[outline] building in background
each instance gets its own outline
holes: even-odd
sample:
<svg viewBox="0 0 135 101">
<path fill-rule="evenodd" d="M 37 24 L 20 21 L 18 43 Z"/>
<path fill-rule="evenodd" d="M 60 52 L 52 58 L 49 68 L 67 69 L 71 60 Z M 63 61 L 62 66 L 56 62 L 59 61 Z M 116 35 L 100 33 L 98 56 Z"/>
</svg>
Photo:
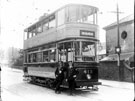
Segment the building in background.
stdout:
<svg viewBox="0 0 135 101">
<path fill-rule="evenodd" d="M 119 37 L 121 50 L 121 54 L 120 59 L 122 60 L 129 59 L 129 58 L 134 56 L 134 15 L 132 14 L 124 18 L 119 21 L 119 31 L 120 35 Z M 117 34 L 117 22 L 115 22 L 103 28 L 105 31 L 106 29 L 106 49 L 107 57 L 102 60 L 112 60 L 117 61 L 117 54 L 115 52 L 115 48 L 117 45 L 117 39 L 118 41 L 117 37 L 118 39 Z"/>
<path fill-rule="evenodd" d="M 134 82 L 134 15 L 130 15 L 122 19 L 120 19 L 119 24 L 119 41 L 121 49 L 120 56 L 120 66 L 118 66 L 118 55 L 115 50 L 118 45 L 118 35 L 117 31 L 118 25 L 117 27 L 117 22 L 111 24 L 105 27 L 104 26 L 104 30 L 106 30 L 106 57 L 100 60 L 99 77 L 100 78 L 109 80 L 116 80 L 123 81 Z"/>
</svg>

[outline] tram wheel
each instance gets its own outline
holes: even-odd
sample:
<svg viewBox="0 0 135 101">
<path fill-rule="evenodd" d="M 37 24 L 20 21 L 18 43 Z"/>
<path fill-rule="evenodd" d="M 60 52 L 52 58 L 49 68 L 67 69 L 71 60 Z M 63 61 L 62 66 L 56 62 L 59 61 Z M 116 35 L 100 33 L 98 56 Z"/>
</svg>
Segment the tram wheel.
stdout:
<svg viewBox="0 0 135 101">
<path fill-rule="evenodd" d="M 47 85 L 49 88 L 53 88 L 53 80 L 48 79 L 47 81 Z"/>
</svg>

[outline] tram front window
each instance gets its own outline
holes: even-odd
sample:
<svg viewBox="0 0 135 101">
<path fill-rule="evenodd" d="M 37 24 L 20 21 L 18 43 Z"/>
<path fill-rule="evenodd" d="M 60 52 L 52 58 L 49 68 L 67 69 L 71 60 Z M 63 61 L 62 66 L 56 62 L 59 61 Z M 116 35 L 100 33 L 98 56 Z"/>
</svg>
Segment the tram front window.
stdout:
<svg viewBox="0 0 135 101">
<path fill-rule="evenodd" d="M 69 6 L 68 11 L 67 18 L 67 22 L 81 23 L 96 24 L 97 24 L 97 9 L 93 7 L 85 6 Z"/>
<path fill-rule="evenodd" d="M 73 61 L 73 60 L 82 62 L 85 61 L 95 61 L 95 56 L 96 56 L 95 52 L 96 48 L 95 50 L 95 44 L 94 42 L 82 41 L 76 41 L 72 42 L 66 42 L 58 44 L 59 56 L 59 61 L 67 62 L 68 61 Z"/>
<path fill-rule="evenodd" d="M 81 43 L 81 41 L 77 41 L 77 43 L 76 41 L 74 45 L 75 47 L 75 61 L 95 61 L 95 54 L 96 56 L 95 51 L 95 43 L 93 42 L 82 41 Z"/>
<path fill-rule="evenodd" d="M 82 42 L 82 60 L 85 61 L 95 61 L 95 43 L 89 42 Z"/>
</svg>

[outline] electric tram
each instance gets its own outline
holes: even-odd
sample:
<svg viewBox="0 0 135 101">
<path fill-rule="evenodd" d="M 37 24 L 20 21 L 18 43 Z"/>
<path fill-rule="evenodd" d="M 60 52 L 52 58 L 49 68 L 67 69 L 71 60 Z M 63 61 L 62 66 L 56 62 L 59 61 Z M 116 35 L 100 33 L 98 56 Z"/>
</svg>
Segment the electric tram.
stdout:
<svg viewBox="0 0 135 101">
<path fill-rule="evenodd" d="M 25 33 L 24 38 L 25 36 L 24 43 L 24 65 L 25 69 L 24 72 L 24 77 L 29 79 L 32 82 L 34 82 L 42 84 L 51 87 L 55 79 L 55 72 L 57 65 L 58 61 L 63 61 L 65 65 L 69 62 L 67 61 L 72 61 L 73 63 L 73 68 L 75 68 L 78 72 L 77 76 L 75 80 L 76 86 L 76 88 L 87 87 L 92 87 L 95 85 L 99 85 L 102 83 L 98 81 L 98 70 L 99 66 L 97 53 L 98 35 L 98 28 L 99 28 L 97 20 L 97 16 L 98 8 L 92 6 L 79 4 L 69 4 L 64 6 L 50 14 L 46 14 L 46 15 L 40 17 L 39 21 L 38 21 L 30 26 L 24 30 Z M 66 87 L 68 87 L 66 80 L 64 80 L 62 85 Z"/>
</svg>

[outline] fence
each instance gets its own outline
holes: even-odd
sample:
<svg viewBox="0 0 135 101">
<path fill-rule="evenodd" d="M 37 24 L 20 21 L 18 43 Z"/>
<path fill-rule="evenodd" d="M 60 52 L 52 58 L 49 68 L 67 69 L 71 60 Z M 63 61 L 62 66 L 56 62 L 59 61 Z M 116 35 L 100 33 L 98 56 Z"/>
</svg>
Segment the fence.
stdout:
<svg viewBox="0 0 135 101">
<path fill-rule="evenodd" d="M 109 80 L 118 80 L 122 81 L 133 82 L 133 79 L 134 73 L 133 69 L 131 70 L 126 67 L 123 63 L 125 61 L 120 61 L 120 68 L 118 68 L 117 63 L 117 61 L 100 61 L 99 74 L 99 78 Z"/>
</svg>

